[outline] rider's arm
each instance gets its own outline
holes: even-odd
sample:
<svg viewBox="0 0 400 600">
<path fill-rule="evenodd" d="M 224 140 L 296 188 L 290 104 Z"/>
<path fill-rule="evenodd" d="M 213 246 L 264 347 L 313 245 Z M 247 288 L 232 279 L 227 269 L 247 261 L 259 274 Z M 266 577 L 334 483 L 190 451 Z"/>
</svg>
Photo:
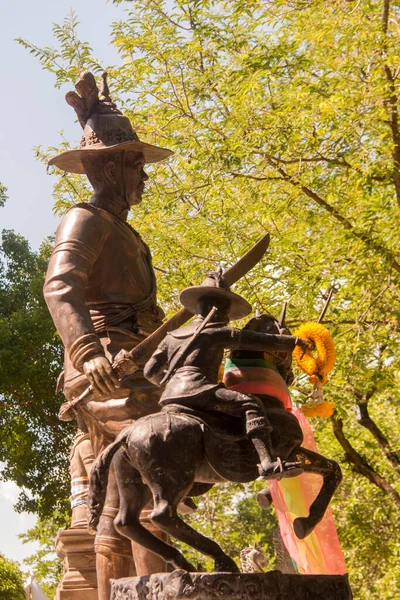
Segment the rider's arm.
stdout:
<svg viewBox="0 0 400 600">
<path fill-rule="evenodd" d="M 212 343 L 217 343 L 221 345 L 225 348 L 240 348 L 252 350 L 267 351 L 292 351 L 296 345 L 302 345 L 303 343 L 299 338 L 294 336 L 263 333 L 247 330 L 243 330 L 227 327 L 222 327 L 211 332 Z"/>
<path fill-rule="evenodd" d="M 156 385 L 159 385 L 167 371 L 168 361 L 167 345 L 164 339 L 159 345 L 157 349 L 153 354 L 146 364 L 144 368 L 144 375 L 148 380 Z"/>
</svg>

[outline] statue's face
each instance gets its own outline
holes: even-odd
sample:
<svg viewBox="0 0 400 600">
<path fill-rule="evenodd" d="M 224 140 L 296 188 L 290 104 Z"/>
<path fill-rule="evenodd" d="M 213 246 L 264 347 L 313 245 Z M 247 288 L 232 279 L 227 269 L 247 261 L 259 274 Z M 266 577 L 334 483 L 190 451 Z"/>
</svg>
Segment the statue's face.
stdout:
<svg viewBox="0 0 400 600">
<path fill-rule="evenodd" d="M 130 152 L 124 152 L 124 173 L 126 198 L 130 206 L 132 206 L 140 204 L 142 200 L 142 196 L 148 176 L 144 170 L 144 165 L 145 163 L 143 155 Z"/>
<path fill-rule="evenodd" d="M 198 300 L 197 305 L 197 310 L 196 312 L 204 317 L 206 317 L 213 307 L 216 306 L 217 310 L 216 314 L 214 316 L 213 321 L 225 323 L 229 323 L 229 318 L 228 314 L 230 305 L 230 303 L 220 298 L 214 299 L 216 298 L 203 297 Z"/>
</svg>

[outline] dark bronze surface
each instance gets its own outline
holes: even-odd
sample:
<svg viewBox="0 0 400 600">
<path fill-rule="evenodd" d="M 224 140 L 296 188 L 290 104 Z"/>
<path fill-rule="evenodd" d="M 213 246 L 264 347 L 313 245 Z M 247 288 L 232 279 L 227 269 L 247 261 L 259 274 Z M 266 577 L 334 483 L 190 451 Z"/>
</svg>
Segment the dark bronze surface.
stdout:
<svg viewBox="0 0 400 600">
<path fill-rule="evenodd" d="M 213 298 L 199 296 L 198 316 L 190 325 L 169 333 L 145 366 L 145 375 L 157 385 L 169 374 L 160 402 L 163 408 L 160 413 L 142 418 L 122 432 L 120 437 L 99 456 L 91 475 L 89 498 L 89 524 L 95 528 L 102 511 L 108 468 L 113 465 L 119 487 L 121 506 L 114 524 L 120 533 L 160 555 L 174 567 L 192 572 L 196 570 L 177 549 L 151 535 L 141 527 L 137 516 L 152 498 L 155 506 L 149 518 L 164 532 L 190 545 L 198 551 L 213 557 L 215 571 L 237 572 L 236 565 L 213 540 L 206 538 L 183 521 L 176 510 L 185 496 L 194 494 L 194 486 L 229 481 L 244 482 L 255 480 L 261 471 L 267 479 L 296 476 L 305 471 L 317 473 L 324 479 L 320 491 L 310 508 L 308 516 L 296 519 L 294 526 L 299 538 L 307 536 L 321 520 L 341 477 L 338 464 L 302 447 L 302 433 L 296 417 L 287 412 L 280 400 L 269 396 L 257 397 L 227 389 L 218 380 L 218 371 L 225 347 L 242 357 L 257 358 L 266 351 L 285 381 L 291 380 L 291 352 L 295 345 L 305 343 L 289 335 L 269 314 L 252 320 L 244 330 L 227 327 L 227 304 L 217 295 Z M 169 366 L 187 340 L 192 340 L 182 365 L 175 371 L 169 371 Z M 208 315 L 213 304 L 217 307 L 214 317 L 199 333 L 199 324 Z M 205 492 L 199 487 L 197 494 Z"/>
</svg>

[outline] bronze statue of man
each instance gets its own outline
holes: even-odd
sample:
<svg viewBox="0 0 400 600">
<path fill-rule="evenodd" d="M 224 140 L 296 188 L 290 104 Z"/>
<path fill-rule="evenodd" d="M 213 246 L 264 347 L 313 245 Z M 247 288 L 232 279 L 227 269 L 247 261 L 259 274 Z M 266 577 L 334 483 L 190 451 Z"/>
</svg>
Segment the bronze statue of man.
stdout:
<svg viewBox="0 0 400 600">
<path fill-rule="evenodd" d="M 75 85 L 77 92 L 68 92 L 66 100 L 75 110 L 84 133 L 79 149 L 65 151 L 51 159 L 48 163 L 68 172 L 86 174 L 95 191 L 89 203 L 79 203 L 72 207 L 63 218 L 58 229 L 44 288 L 44 294 L 48 307 L 65 347 L 65 358 L 63 384 L 67 401 L 76 398 L 90 383 L 95 393 L 85 413 L 94 455 L 98 454 L 126 424 L 143 415 L 157 410 L 159 390 L 144 378 L 141 370 L 137 372 L 129 386 L 121 387 L 112 367 L 113 359 L 121 349 L 130 350 L 161 324 L 163 315 L 156 300 L 156 282 L 149 249 L 140 236 L 127 222 L 128 210 L 141 202 L 147 176 L 144 170 L 145 163 L 153 163 L 167 158 L 173 152 L 140 141 L 128 118 L 122 115 L 110 98 L 105 73 L 100 94 L 92 73 L 84 72 Z M 118 508 L 118 495 L 111 476 L 105 510 L 96 540 L 99 600 L 108 600 L 110 591 L 109 579 L 128 575 L 131 549 L 127 542 L 116 533 L 112 524 Z M 155 569 L 163 570 L 156 558 Z"/>
</svg>

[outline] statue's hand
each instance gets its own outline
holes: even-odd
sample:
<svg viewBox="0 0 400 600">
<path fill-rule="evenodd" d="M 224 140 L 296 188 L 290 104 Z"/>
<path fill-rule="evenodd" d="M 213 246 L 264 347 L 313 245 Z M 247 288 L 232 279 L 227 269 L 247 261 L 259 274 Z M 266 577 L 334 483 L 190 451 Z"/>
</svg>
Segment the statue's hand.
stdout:
<svg viewBox="0 0 400 600">
<path fill-rule="evenodd" d="M 89 381 L 94 391 L 101 395 L 108 395 L 114 392 L 119 387 L 120 383 L 114 370 L 113 369 L 111 364 L 105 356 L 99 356 L 87 361 L 83 365 L 83 370 Z"/>
<path fill-rule="evenodd" d="M 310 339 L 306 338 L 299 338 L 301 337 L 297 338 L 296 345 L 298 345 L 303 351 L 304 352 L 309 351 L 313 351 L 315 350 L 315 346 L 314 342 Z"/>
</svg>

